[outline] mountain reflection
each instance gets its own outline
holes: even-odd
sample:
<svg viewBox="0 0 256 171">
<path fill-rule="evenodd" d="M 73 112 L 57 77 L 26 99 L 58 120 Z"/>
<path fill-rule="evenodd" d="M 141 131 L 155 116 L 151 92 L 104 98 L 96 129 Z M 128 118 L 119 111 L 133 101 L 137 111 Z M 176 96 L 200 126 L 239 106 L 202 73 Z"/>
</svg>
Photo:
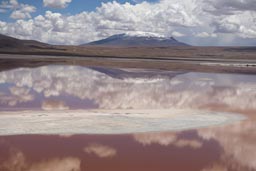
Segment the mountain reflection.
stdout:
<svg viewBox="0 0 256 171">
<path fill-rule="evenodd" d="M 142 110 L 157 111 L 161 109 L 180 108 L 205 109 L 216 111 L 241 113 L 248 118 L 243 121 L 193 130 L 183 131 L 139 133 L 118 135 L 74 135 L 70 134 L 56 135 L 28 135 L 0 136 L 0 171 L 82 171 L 86 170 L 95 171 L 101 170 L 122 171 L 140 170 L 145 171 L 173 170 L 184 171 L 256 171 L 256 150 L 255 146 L 256 138 L 256 75 L 193 73 L 154 71 L 148 70 L 122 69 L 90 68 L 75 66 L 47 66 L 38 68 L 22 68 L 8 71 L 0 72 L 0 110 L 43 110 L 47 112 L 54 110 L 92 109 L 113 109 L 115 119 L 123 116 L 117 114 L 129 115 L 129 110 L 135 109 L 140 112 L 135 121 L 127 122 L 133 126 L 141 126 L 140 120 L 144 123 L 151 121 L 147 124 L 151 127 L 155 116 L 151 114 L 146 120 L 140 118 Z M 115 122 L 113 129 L 126 127 L 120 122 Z M 106 119 L 101 120 L 97 118 L 97 121 L 101 121 L 102 126 L 106 125 Z M 110 115 L 110 121 L 114 120 Z M 72 124 L 67 123 L 67 127 Z"/>
<path fill-rule="evenodd" d="M 26 68 L 22 68 L 3 72 L 0 73 L 0 104 L 2 110 L 15 109 L 15 108 L 51 110 L 58 109 L 58 110 L 73 109 L 93 109 L 97 108 L 102 109 L 164 109 L 174 107 L 179 108 L 208 108 L 212 106 L 227 106 L 234 107 L 238 109 L 256 109 L 256 76 L 252 75 L 213 74 L 201 73 L 193 73 L 167 72 L 144 70 L 136 70 L 88 68 L 76 66 L 47 66 L 43 67 L 30 69 Z"/>
</svg>

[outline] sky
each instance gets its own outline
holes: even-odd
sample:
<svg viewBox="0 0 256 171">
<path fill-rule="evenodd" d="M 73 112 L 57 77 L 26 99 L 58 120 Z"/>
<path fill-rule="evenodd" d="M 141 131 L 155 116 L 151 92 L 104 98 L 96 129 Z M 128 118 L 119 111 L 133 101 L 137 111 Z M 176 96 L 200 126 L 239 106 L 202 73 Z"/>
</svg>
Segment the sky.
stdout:
<svg viewBox="0 0 256 171">
<path fill-rule="evenodd" d="M 18 0 L 0 0 L 0 33 L 22 39 L 31 39 L 52 44 L 77 45 L 105 38 L 115 34 L 140 32 L 155 33 L 168 37 L 173 37 L 185 43 L 201 46 L 256 46 L 256 0 L 114 0 Z"/>
</svg>

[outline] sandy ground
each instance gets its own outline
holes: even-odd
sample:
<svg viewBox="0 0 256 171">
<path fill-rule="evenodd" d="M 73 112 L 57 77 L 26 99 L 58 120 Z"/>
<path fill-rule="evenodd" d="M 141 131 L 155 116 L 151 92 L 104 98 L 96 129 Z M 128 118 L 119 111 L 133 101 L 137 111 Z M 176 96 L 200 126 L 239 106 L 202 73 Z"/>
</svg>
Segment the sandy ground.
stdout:
<svg viewBox="0 0 256 171">
<path fill-rule="evenodd" d="M 119 134 L 145 132 L 166 131 L 173 131 L 191 129 L 202 127 L 208 127 L 210 126 L 226 124 L 239 121 L 245 119 L 244 116 L 236 114 L 220 112 L 201 111 L 197 110 L 173 109 L 167 110 L 87 110 L 82 110 L 46 111 L 30 111 L 8 112 L 1 112 L 0 129 L 0 135 L 9 135 L 32 134 Z"/>
</svg>

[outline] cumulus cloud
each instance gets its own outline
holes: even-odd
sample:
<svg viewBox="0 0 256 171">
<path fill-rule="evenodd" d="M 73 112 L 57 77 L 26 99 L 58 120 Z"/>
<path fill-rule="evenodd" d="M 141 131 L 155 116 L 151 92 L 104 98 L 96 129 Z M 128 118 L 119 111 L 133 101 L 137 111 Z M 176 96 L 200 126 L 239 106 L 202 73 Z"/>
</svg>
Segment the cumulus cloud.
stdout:
<svg viewBox="0 0 256 171">
<path fill-rule="evenodd" d="M 177 37 L 181 37 L 185 36 L 185 34 L 175 31 L 173 33 L 172 31 L 172 36 Z"/>
<path fill-rule="evenodd" d="M 11 10 L 12 11 L 10 17 L 10 18 L 15 19 L 22 19 L 31 18 L 31 13 L 35 12 L 37 8 L 31 5 L 21 3 L 21 4 L 16 0 L 11 0 L 9 1 L 2 1 L 0 5 L 0 12 L 7 12 L 7 10 Z"/>
<path fill-rule="evenodd" d="M 215 33 L 225 33 L 236 34 L 242 37 L 247 38 L 255 38 L 256 34 L 256 22 L 255 18 L 256 16 L 256 12 L 248 11 L 243 11 L 245 12 L 241 12 L 235 15 L 230 15 L 226 17 L 224 16 L 218 17 L 218 20 L 212 22 L 212 25 L 215 29 Z"/>
<path fill-rule="evenodd" d="M 73 15 L 65 15 L 49 11 L 30 20 L 19 23 L 18 22 L 10 23 L 0 28 L 0 33 L 2 33 L 25 39 L 34 39 L 45 42 L 57 44 L 80 44 L 99 39 L 115 34 L 138 31 L 159 33 L 166 36 L 187 37 L 183 40 L 189 40 L 194 37 L 194 39 L 208 36 L 213 37 L 212 35 L 223 43 L 231 43 L 231 41 L 225 41 L 222 34 L 229 35 L 235 38 L 241 37 L 244 38 L 255 38 L 256 27 L 255 20 L 256 11 L 255 10 L 253 0 L 240 1 L 236 0 L 231 2 L 230 1 L 210 0 L 206 1 L 200 0 L 186 0 L 182 1 L 174 0 L 160 0 L 159 2 L 151 3 L 146 1 L 133 4 L 129 3 L 119 3 L 115 1 L 104 3 L 93 12 L 83 12 Z M 59 1 L 53 0 L 44 0 L 44 5 L 50 7 L 61 8 L 65 8 L 72 0 L 63 0 Z M 18 9 L 12 13 L 14 18 L 30 18 L 30 13 L 34 11 L 32 8 L 28 9 L 24 10 Z M 29 34 L 21 34 L 26 31 L 29 22 L 29 29 L 32 30 Z M 6 4 L 2 3 L 3 6 L 10 6 L 10 2 Z M 201 31 L 204 34 L 194 34 Z"/>
<path fill-rule="evenodd" d="M 36 8 L 33 6 L 25 4 L 21 4 L 18 9 L 13 11 L 10 16 L 11 18 L 16 19 L 20 19 L 31 18 L 31 15 L 30 14 L 36 11 Z"/>
<path fill-rule="evenodd" d="M 192 27 L 198 25 L 200 22 L 194 14 L 193 16 L 193 11 L 195 11 L 195 5 L 188 3 L 192 6 L 187 5 L 186 2 L 175 3 L 171 3 L 168 1 L 163 1 L 153 4 L 146 2 L 134 5 L 128 3 L 120 4 L 114 1 L 114 2 L 103 3 L 95 12 L 83 12 L 79 14 L 71 16 L 65 16 L 58 13 L 46 12 L 44 16 L 37 17 L 32 20 L 32 27 L 34 31 L 29 34 L 31 35 L 24 36 L 16 33 L 15 30 L 21 26 L 17 23 L 11 23 L 6 26 L 7 28 L 2 28 L 0 32 L 22 38 L 41 40 L 45 42 L 67 44 L 78 44 L 83 43 L 105 37 L 113 34 L 126 32 L 129 31 L 141 31 L 161 33 L 170 36 L 175 26 L 188 27 Z M 36 34 L 35 32 L 39 32 L 41 34 Z M 55 1 L 60 3 L 63 1 Z M 7 29 L 10 27 L 15 29 Z M 39 27 L 43 25 L 45 27 Z"/>
<path fill-rule="evenodd" d="M 72 2 L 72 0 L 43 0 L 43 3 L 45 7 L 58 8 L 65 8 L 69 5 L 68 4 Z"/>
<path fill-rule="evenodd" d="M 205 38 L 212 37 L 216 37 L 217 35 L 216 34 L 212 34 L 205 32 L 199 32 L 201 33 L 196 33 L 195 36 L 198 37 Z"/>
<path fill-rule="evenodd" d="M 214 14 L 215 15 L 225 15 L 236 14 L 237 12 L 248 11 L 256 11 L 256 5 L 254 0 L 231 0 L 233 1 L 227 0 L 209 0 L 204 2 L 204 3 L 207 4 L 207 7 L 205 7 L 205 10 Z"/>
<path fill-rule="evenodd" d="M 19 4 L 17 0 L 8 0 L 10 1 L 5 0 L 7 1 L 2 1 L 0 5 L 0 8 L 5 9 L 13 9 L 18 8 Z"/>
<path fill-rule="evenodd" d="M 89 154 L 91 154 L 92 153 L 101 158 L 110 158 L 115 156 L 117 152 L 116 149 L 113 148 L 105 145 L 97 144 L 90 144 L 90 145 L 84 148 L 84 151 Z"/>
</svg>

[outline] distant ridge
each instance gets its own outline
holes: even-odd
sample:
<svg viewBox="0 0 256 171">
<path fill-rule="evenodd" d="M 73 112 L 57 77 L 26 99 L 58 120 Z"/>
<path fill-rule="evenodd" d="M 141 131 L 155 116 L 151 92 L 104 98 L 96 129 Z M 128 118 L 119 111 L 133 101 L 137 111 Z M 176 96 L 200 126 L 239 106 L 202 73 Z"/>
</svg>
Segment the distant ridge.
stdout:
<svg viewBox="0 0 256 171">
<path fill-rule="evenodd" d="M 114 35 L 107 38 L 81 45 L 82 46 L 94 45 L 99 46 L 131 46 L 129 47 L 136 46 L 149 46 L 160 47 L 179 46 L 188 46 L 190 45 L 177 41 L 175 38 L 171 37 L 166 37 L 158 34 L 152 33 L 138 32 L 140 33 L 127 33 Z"/>
<path fill-rule="evenodd" d="M 33 40 L 23 40 L 15 38 L 1 34 L 0 35 L 0 48 L 30 48 L 28 47 L 33 48 L 39 47 L 37 48 L 43 48 L 50 47 L 51 45 L 37 41 Z"/>
</svg>

